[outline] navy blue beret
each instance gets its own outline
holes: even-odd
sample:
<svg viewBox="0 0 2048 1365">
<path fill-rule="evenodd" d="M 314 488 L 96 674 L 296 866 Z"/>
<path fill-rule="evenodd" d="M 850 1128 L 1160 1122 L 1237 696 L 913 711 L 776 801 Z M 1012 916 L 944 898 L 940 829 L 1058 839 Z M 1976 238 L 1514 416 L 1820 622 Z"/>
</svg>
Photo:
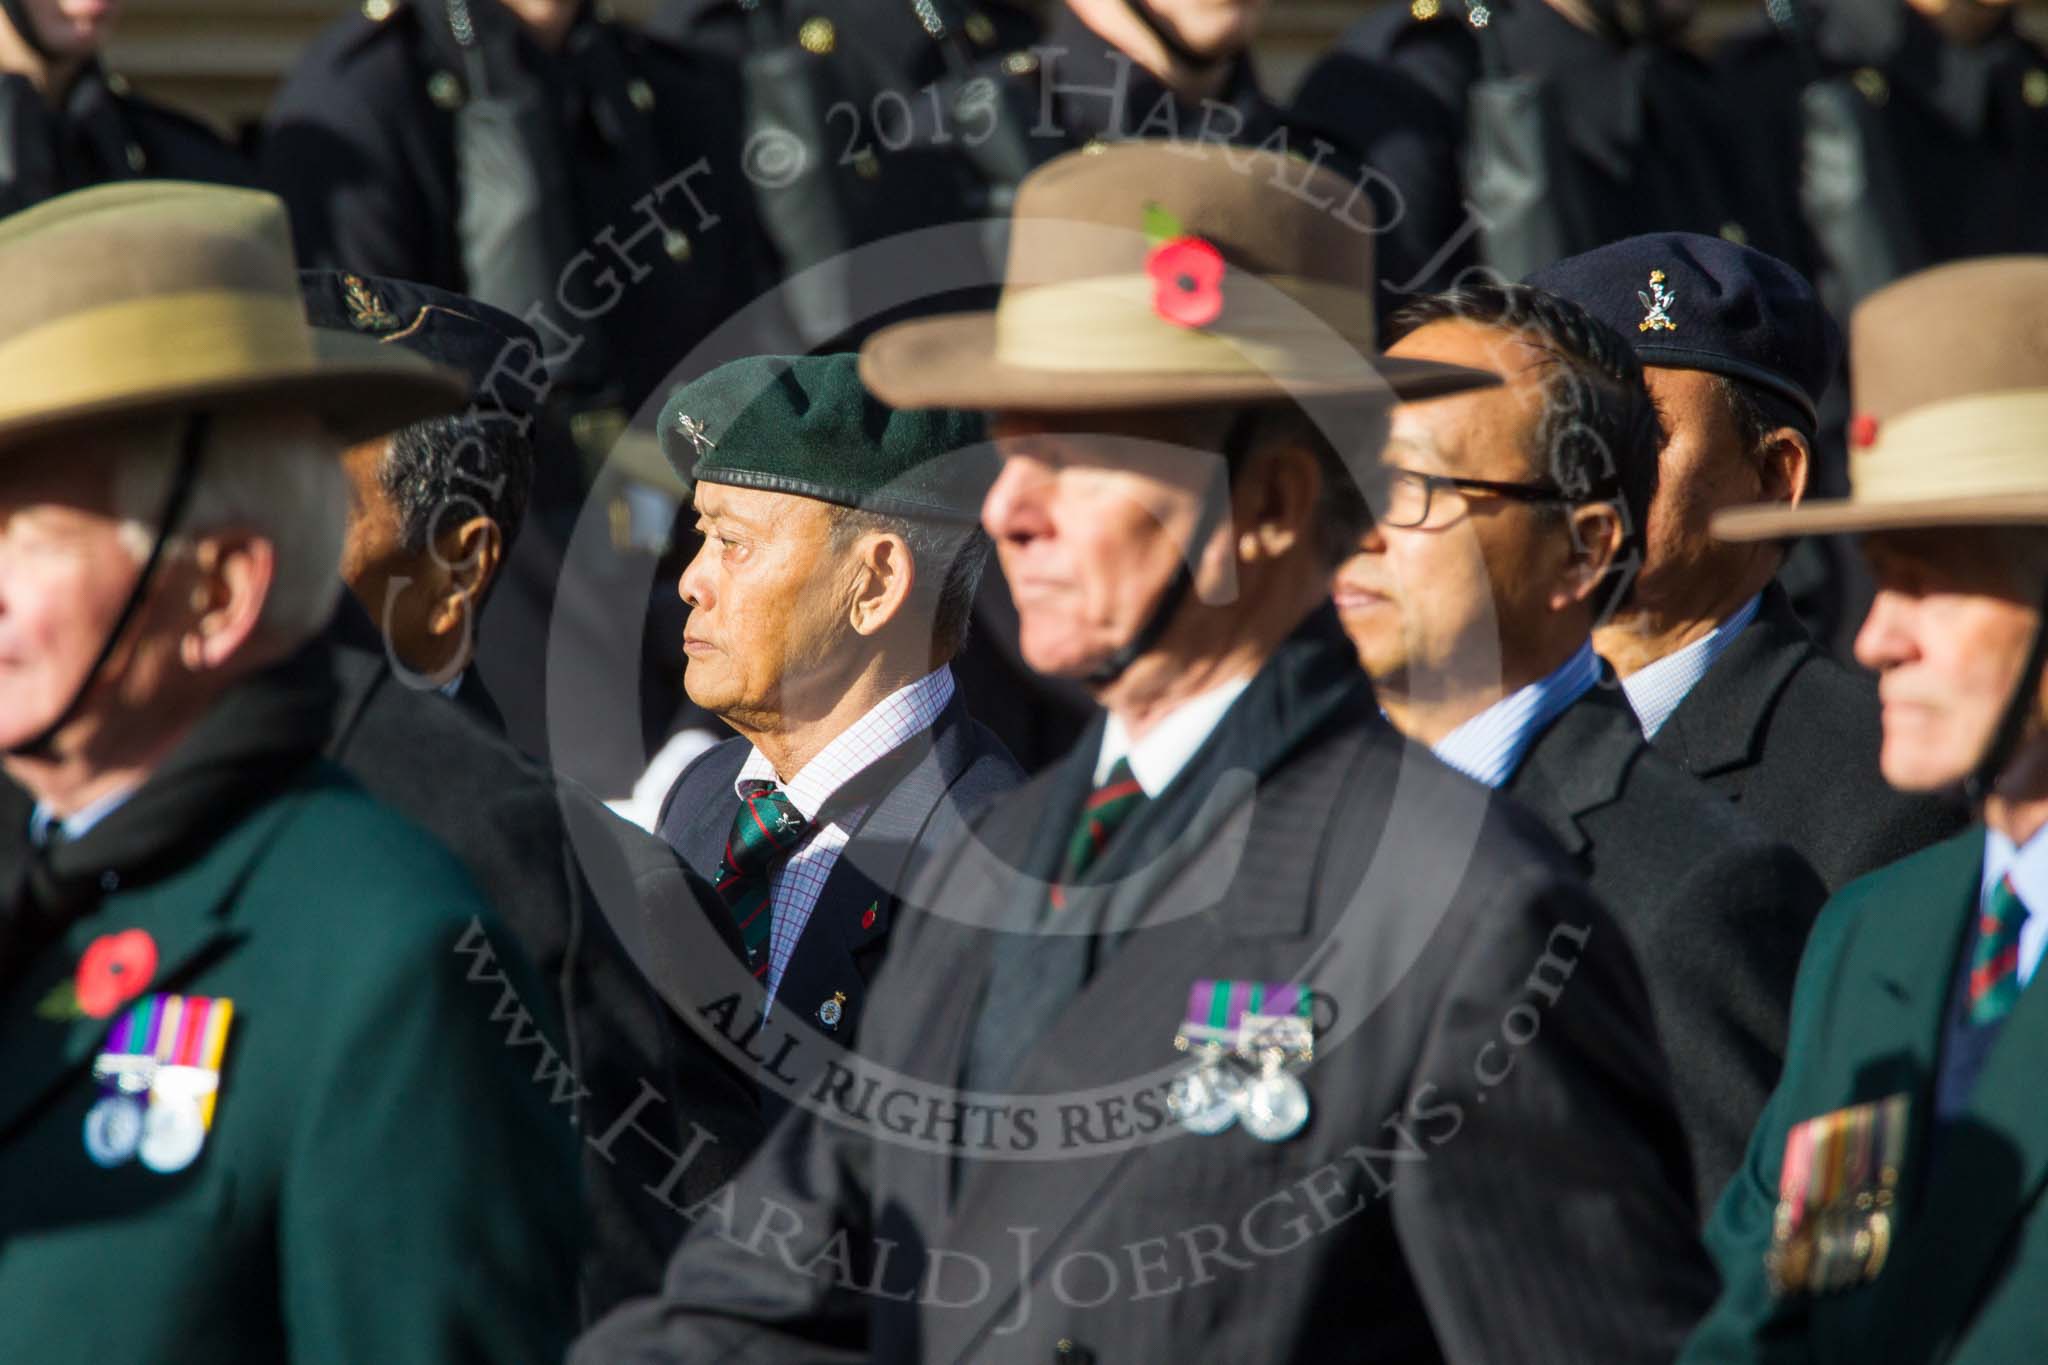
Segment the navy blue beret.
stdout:
<svg viewBox="0 0 2048 1365">
<path fill-rule="evenodd" d="M 1632 342 L 1645 366 L 1702 370 L 1753 382 L 1785 397 L 1814 421 L 1819 398 L 1835 374 L 1841 358 L 1841 335 L 1808 281 L 1789 265 L 1763 252 L 1712 236 L 1671 232 L 1632 237 L 1562 260 L 1531 275 L 1525 283 L 1572 301 Z"/>
<path fill-rule="evenodd" d="M 469 378 L 473 406 L 521 418 L 537 415 L 547 386 L 536 333 L 517 317 L 468 297 L 428 285 L 377 276 L 327 270 L 301 270 L 299 283 L 309 323 L 318 330 L 351 332 L 410 350 L 436 363 L 458 370 Z"/>
</svg>

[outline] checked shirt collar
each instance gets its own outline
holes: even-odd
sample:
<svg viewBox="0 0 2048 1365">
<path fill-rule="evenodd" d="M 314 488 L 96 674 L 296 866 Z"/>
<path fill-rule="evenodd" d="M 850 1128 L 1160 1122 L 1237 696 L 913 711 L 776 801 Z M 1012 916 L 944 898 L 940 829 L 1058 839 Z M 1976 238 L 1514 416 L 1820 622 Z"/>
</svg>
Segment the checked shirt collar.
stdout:
<svg viewBox="0 0 2048 1365">
<path fill-rule="evenodd" d="M 734 780 L 735 796 L 743 800 L 757 782 L 778 784 L 791 803 L 813 826 L 832 797 L 866 769 L 932 726 L 956 692 L 949 667 L 943 666 L 889 695 L 830 742 L 786 784 L 781 784 L 770 761 L 755 747 Z"/>
</svg>

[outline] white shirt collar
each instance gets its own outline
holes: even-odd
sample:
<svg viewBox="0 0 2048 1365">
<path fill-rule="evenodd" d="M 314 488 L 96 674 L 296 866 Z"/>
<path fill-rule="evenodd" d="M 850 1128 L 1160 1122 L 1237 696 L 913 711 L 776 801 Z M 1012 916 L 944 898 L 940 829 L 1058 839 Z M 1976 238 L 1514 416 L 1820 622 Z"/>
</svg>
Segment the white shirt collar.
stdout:
<svg viewBox="0 0 2048 1365">
<path fill-rule="evenodd" d="M 1636 671 L 1622 682 L 1623 691 L 1647 738 L 1653 738 L 1721 654 L 1759 613 L 1761 594 L 1749 598 L 1739 609 L 1702 638 Z"/>
<path fill-rule="evenodd" d="M 1189 763 L 1253 679 L 1247 677 L 1217 686 L 1182 703 L 1157 722 L 1140 741 L 1133 743 L 1123 722 L 1115 714 L 1108 715 L 1094 771 L 1094 785 L 1101 786 L 1119 758 L 1128 758 L 1133 774 L 1148 798 L 1158 796 Z"/>
<path fill-rule="evenodd" d="M 43 803 L 37 802 L 30 815 L 29 836 L 32 843 L 39 848 L 46 843 L 52 826 L 61 824 L 66 839 L 77 839 L 114 812 L 132 796 L 136 788 L 130 787 L 103 796 L 61 820 Z"/>
<path fill-rule="evenodd" d="M 1563 664 L 1546 676 L 1521 688 L 1459 725 L 1431 747 L 1436 756 L 1448 765 L 1490 787 L 1499 787 L 1509 780 L 1534 741 L 1551 722 L 1599 681 L 1600 662 L 1587 641 Z"/>
<path fill-rule="evenodd" d="M 954 695 L 955 685 L 949 667 L 944 666 L 891 693 L 833 739 L 786 784 L 781 784 L 771 762 L 755 747 L 735 779 L 735 794 L 744 800 L 750 783 L 763 782 L 776 783 L 805 820 L 814 820 L 833 795 L 869 767 L 923 731 L 929 729 Z"/>
</svg>

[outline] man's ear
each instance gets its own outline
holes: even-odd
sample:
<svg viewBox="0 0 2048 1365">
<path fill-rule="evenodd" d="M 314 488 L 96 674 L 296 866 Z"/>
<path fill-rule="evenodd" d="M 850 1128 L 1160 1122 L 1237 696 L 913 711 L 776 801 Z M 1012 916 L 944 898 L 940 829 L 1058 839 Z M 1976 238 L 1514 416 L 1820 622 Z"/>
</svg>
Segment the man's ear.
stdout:
<svg viewBox="0 0 2048 1365">
<path fill-rule="evenodd" d="M 1314 537 L 1316 512 L 1322 495 L 1322 474 L 1313 454 L 1297 446 L 1280 444 L 1253 455 L 1232 489 L 1232 507 L 1239 560 L 1246 561 L 1280 559 Z"/>
<path fill-rule="evenodd" d="M 266 537 L 237 530 L 212 533 L 197 541 L 192 562 L 196 578 L 189 605 L 195 617 L 180 641 L 180 659 L 193 673 L 221 668 L 243 648 L 255 633 L 275 580 L 277 555 L 274 543 Z"/>
<path fill-rule="evenodd" d="M 493 518 L 479 515 L 467 519 L 436 536 L 432 555 L 445 577 L 436 590 L 435 599 L 427 617 L 427 626 L 434 634 L 445 636 L 462 629 L 466 634 L 500 566 L 503 553 L 503 537 L 499 527 Z"/>
<path fill-rule="evenodd" d="M 916 570 L 909 545 L 902 536 L 885 530 L 863 533 L 851 548 L 857 570 L 850 607 L 850 624 L 857 634 L 873 637 L 902 615 L 915 586 Z"/>
<path fill-rule="evenodd" d="M 1811 469 L 1811 449 L 1805 437 L 1791 427 L 1781 427 L 1770 434 L 1764 445 L 1761 462 L 1762 500 L 1788 503 L 1795 506 L 1801 502 L 1808 485 Z"/>
<path fill-rule="evenodd" d="M 1625 539 L 1623 516 L 1612 502 L 1597 502 L 1569 508 L 1567 514 L 1570 552 L 1562 577 L 1551 593 L 1549 604 L 1552 611 L 1560 611 L 1591 598 L 1614 566 Z"/>
</svg>

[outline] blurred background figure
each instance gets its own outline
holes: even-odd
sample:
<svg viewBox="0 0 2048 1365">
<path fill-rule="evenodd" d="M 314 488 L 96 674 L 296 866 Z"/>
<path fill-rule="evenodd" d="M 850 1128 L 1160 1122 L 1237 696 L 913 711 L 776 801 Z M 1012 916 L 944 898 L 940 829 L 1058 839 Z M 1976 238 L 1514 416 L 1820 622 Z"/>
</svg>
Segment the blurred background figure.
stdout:
<svg viewBox="0 0 2048 1365">
<path fill-rule="evenodd" d="M 760 242 L 739 162 L 739 92 L 725 63 L 672 47 L 578 0 L 376 0 L 320 33 L 285 81 L 267 118 L 262 171 L 291 205 L 302 258 L 310 265 L 412 280 L 462 293 L 522 319 L 538 333 L 547 394 L 534 437 L 538 456 L 526 532 L 501 571 L 482 654 L 511 735 L 541 757 L 562 743 L 575 773 L 607 795 L 622 794 L 675 722 L 682 699 L 671 631 L 656 628 L 657 649 L 617 630 L 606 605 L 642 596 L 670 542 L 677 505 L 672 491 L 603 468 L 627 422 L 680 361 L 761 290 Z M 565 714 L 638 708 L 638 722 L 557 735 Z M 574 573 L 565 561 L 579 514 L 592 504 L 597 528 L 578 542 Z M 546 671 L 551 633 L 571 667 Z M 561 702 L 552 718 L 546 701 L 552 686 Z"/>
<path fill-rule="evenodd" d="M 1413 0 L 1380 6 L 1345 34 L 1337 50 L 1309 73 L 1296 99 L 1300 117 L 1346 132 L 1374 164 L 1396 180 L 1411 227 L 1431 251 L 1418 277 L 1388 280 L 1397 292 L 1434 291 L 1479 265 L 1513 281 L 1562 257 L 1626 236 L 1653 230 L 1688 230 L 1742 239 L 1757 230 L 1752 216 L 1776 210 L 1760 193 L 1715 92 L 1709 68 L 1682 41 L 1694 15 L 1691 0 L 1628 4 L 1608 0 Z M 1374 156 L 1374 144 L 1391 145 L 1399 160 Z"/>
<path fill-rule="evenodd" d="M 124 79 L 101 66 L 100 52 L 121 10 L 120 0 L 0 0 L 0 216 L 66 191 L 108 181 L 148 176 L 244 185 L 254 179 L 253 167 L 204 123 L 134 94 Z"/>
<path fill-rule="evenodd" d="M 510 315 L 466 297 L 423 285 L 337 271 L 300 272 L 310 323 L 326 333 L 366 336 L 401 346 L 465 373 L 472 388 L 464 410 L 430 419 L 351 448 L 343 457 L 351 490 L 342 575 L 361 610 L 375 635 L 359 643 L 382 655 L 414 685 L 438 688 L 502 734 L 505 725 L 474 665 L 480 613 L 521 530 L 533 478 L 533 391 L 503 376 L 528 374 L 536 363 L 539 343 L 531 328 Z"/>
<path fill-rule="evenodd" d="M 2048 186 L 2039 172 L 2048 137 L 2048 50 L 2018 30 L 2014 5 L 2000 0 L 1774 0 L 1769 16 L 1730 38 L 1719 53 L 1720 102 L 1735 120 L 1735 136 L 1764 176 L 1763 193 L 1796 212 L 1760 222 L 1751 239 L 1815 279 L 1830 310 L 1843 319 L 1864 296 L 1905 274 L 1957 258 L 2048 249 Z"/>
<path fill-rule="evenodd" d="M 552 1095 L 563 1123 L 591 1140 L 578 1144 L 587 1212 L 578 1307 L 587 1321 L 622 1299 L 649 1290 L 681 1225 L 675 1206 L 708 1197 L 760 1139 L 752 1083 L 682 1022 L 706 994 L 703 973 L 686 969 L 738 940 L 710 887 L 694 881 L 662 842 L 606 813 L 589 794 L 524 756 L 506 738 L 468 661 L 478 608 L 517 533 L 533 457 L 523 426 L 535 410 L 531 390 L 501 379 L 531 371 L 534 336 L 524 323 L 468 298 L 404 281 L 332 271 L 301 271 L 300 286 L 309 318 L 326 344 L 355 343 L 365 338 L 461 372 L 468 402 L 460 409 L 349 447 L 341 461 L 351 489 L 341 569 L 350 593 L 328 630 L 338 694 L 324 753 L 380 799 L 443 841 L 497 912 L 510 941 L 536 968 L 548 1008 L 533 1012 L 533 1028 L 552 1050 Z M 632 1143 L 614 1125 L 631 1116 Z M 551 1054 L 540 1054 L 535 1070 L 547 1076 Z M 674 1009 L 649 979 L 668 985 Z"/>
</svg>

